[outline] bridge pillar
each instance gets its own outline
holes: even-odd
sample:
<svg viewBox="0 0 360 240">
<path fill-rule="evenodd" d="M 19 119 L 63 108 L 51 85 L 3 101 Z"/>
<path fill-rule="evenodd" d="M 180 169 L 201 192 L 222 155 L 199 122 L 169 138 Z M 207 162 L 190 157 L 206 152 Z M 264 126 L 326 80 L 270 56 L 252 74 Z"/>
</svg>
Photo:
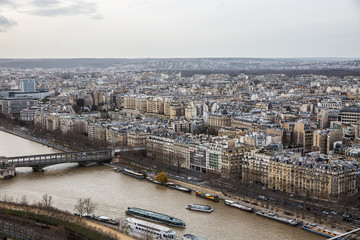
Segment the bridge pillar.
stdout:
<svg viewBox="0 0 360 240">
<path fill-rule="evenodd" d="M 43 172 L 44 171 L 43 168 L 45 166 L 33 166 L 32 168 L 34 172 Z"/>
</svg>

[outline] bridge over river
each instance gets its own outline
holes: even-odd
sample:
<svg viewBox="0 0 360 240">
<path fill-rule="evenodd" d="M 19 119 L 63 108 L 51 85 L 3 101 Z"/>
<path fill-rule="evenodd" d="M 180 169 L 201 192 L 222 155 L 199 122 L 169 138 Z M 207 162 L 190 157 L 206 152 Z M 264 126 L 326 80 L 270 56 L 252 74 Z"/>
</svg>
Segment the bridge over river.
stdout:
<svg viewBox="0 0 360 240">
<path fill-rule="evenodd" d="M 8 162 L 8 165 L 11 165 L 15 167 L 31 167 L 35 170 L 40 170 L 45 167 L 52 165 L 63 163 L 77 163 L 81 165 L 88 165 L 92 163 L 111 161 L 112 159 L 112 149 L 106 150 L 101 150 L 81 152 L 72 152 L 49 154 L 37 155 L 23 156 L 11 157 L 7 158 Z"/>
</svg>

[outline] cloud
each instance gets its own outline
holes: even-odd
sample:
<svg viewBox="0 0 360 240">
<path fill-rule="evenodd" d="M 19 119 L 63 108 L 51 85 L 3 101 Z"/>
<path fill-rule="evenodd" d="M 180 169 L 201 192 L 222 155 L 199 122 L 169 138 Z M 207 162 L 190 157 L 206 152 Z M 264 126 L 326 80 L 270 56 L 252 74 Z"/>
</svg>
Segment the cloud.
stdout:
<svg viewBox="0 0 360 240">
<path fill-rule="evenodd" d="M 5 32 L 11 29 L 14 26 L 18 24 L 16 22 L 1 15 L 0 16 L 0 32 Z"/>
<path fill-rule="evenodd" d="M 101 18 L 97 11 L 97 6 L 95 3 L 82 1 L 70 1 L 68 2 L 64 1 L 60 1 L 54 0 L 56 1 L 46 0 L 33 0 L 32 3 L 33 9 L 28 12 L 33 15 L 49 17 L 68 16 L 85 15 L 90 17 L 94 19 L 99 19 Z"/>
<path fill-rule="evenodd" d="M 18 5 L 15 1 L 9 0 L 0 0 L 0 6 L 6 6 L 17 7 Z"/>
<path fill-rule="evenodd" d="M 57 0 L 32 0 L 31 3 L 34 6 L 39 7 L 43 7 L 55 5 L 59 4 L 61 3 Z"/>
</svg>

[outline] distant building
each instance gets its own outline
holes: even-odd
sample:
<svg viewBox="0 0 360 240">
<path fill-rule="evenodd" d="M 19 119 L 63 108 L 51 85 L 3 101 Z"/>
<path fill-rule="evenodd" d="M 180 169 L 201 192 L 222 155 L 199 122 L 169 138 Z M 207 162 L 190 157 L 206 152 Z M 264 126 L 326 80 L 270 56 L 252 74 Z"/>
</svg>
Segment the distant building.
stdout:
<svg viewBox="0 0 360 240">
<path fill-rule="evenodd" d="M 34 121 L 34 117 L 37 112 L 41 110 L 40 109 L 36 107 L 33 107 L 29 109 L 24 109 L 20 111 L 20 119 L 23 121 L 32 122 Z"/>
<path fill-rule="evenodd" d="M 342 121 L 340 122 L 345 123 L 353 124 L 360 120 L 360 107 L 358 106 L 352 106 L 350 107 L 346 107 L 341 110 L 338 116 L 338 121 Z"/>
<path fill-rule="evenodd" d="M 28 80 L 21 80 L 21 82 L 20 86 L 21 92 L 36 92 L 36 88 L 35 81 L 31 79 L 26 79 Z"/>
<path fill-rule="evenodd" d="M 8 98 L 6 99 L 2 99 L 2 113 L 7 115 L 12 114 L 20 114 L 21 110 L 30 108 L 31 107 L 36 105 L 38 101 L 33 99 L 27 98 Z"/>
</svg>

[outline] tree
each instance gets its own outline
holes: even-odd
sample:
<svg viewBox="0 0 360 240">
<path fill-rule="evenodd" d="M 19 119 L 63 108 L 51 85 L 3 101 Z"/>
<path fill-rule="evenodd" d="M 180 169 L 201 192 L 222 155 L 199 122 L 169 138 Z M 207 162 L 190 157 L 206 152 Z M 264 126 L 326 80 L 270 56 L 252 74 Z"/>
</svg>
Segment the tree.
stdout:
<svg viewBox="0 0 360 240">
<path fill-rule="evenodd" d="M 90 215 L 93 214 L 96 208 L 97 204 L 92 201 L 91 198 L 85 198 L 84 201 L 84 208 L 86 213 Z"/>
<path fill-rule="evenodd" d="M 22 205 L 28 205 L 28 200 L 26 195 L 23 195 L 21 198 L 19 203 Z"/>
<path fill-rule="evenodd" d="M 168 177 L 166 173 L 165 172 L 161 172 L 156 176 L 155 180 L 160 182 L 162 183 L 166 183 L 168 181 Z"/>
<path fill-rule="evenodd" d="M 77 200 L 77 202 L 74 207 L 74 210 L 80 214 L 80 216 L 84 216 L 83 215 L 85 212 L 84 202 L 82 201 L 85 201 L 81 198 Z"/>
<path fill-rule="evenodd" d="M 44 194 L 42 197 L 42 201 L 40 202 L 40 206 L 47 208 L 52 207 L 53 201 L 52 196 L 48 195 L 49 194 Z"/>
<path fill-rule="evenodd" d="M 92 198 L 79 198 L 77 202 L 74 207 L 74 210 L 78 212 L 80 215 L 81 216 L 85 215 L 83 214 L 89 215 L 93 214 L 95 210 L 97 205 L 90 199 Z"/>
</svg>

